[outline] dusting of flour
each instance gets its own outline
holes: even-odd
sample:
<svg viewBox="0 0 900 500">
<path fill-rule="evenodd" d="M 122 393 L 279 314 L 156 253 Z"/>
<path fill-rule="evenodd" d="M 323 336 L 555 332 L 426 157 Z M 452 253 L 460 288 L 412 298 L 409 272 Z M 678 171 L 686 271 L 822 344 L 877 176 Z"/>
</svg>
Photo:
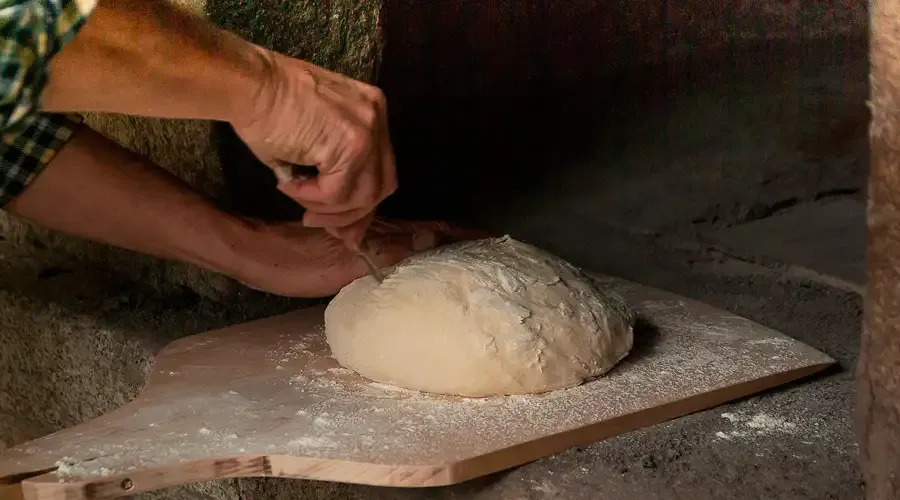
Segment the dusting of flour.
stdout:
<svg viewBox="0 0 900 500">
<path fill-rule="evenodd" d="M 216 458 L 250 460 L 262 456 L 291 456 L 383 465 L 404 464 L 440 467 L 533 440 L 601 423 L 745 382 L 831 360 L 815 350 L 766 329 L 746 330 L 744 338 L 726 332 L 733 317 L 709 315 L 697 322 L 686 317 L 681 299 L 661 292 L 656 296 L 627 283 L 608 278 L 604 285 L 619 291 L 655 327 L 650 345 L 640 337 L 646 333 L 635 330 L 637 352 L 603 377 L 572 388 L 534 395 L 469 398 L 423 393 L 372 382 L 343 367 L 330 357 L 321 327 L 295 332 L 275 331 L 253 343 L 241 343 L 241 357 L 252 370 L 222 371 L 223 376 L 196 386 L 182 384 L 178 398 L 157 397 L 118 417 L 115 425 L 91 425 L 3 452 L 26 471 L 56 466 L 59 481 L 98 477 L 120 482 L 135 471 L 155 467 L 179 467 L 186 462 Z M 713 439 L 746 440 L 772 433 L 815 435 L 814 423 L 797 421 L 764 412 L 723 413 L 720 428 L 713 430 Z M 199 377 L 209 366 L 181 364 L 176 375 L 163 374 L 166 380 Z M 774 342 L 763 341 L 772 336 L 784 337 Z"/>
<path fill-rule="evenodd" d="M 744 439 L 775 434 L 797 434 L 801 431 L 800 426 L 796 423 L 761 412 L 749 415 L 727 412 L 721 414 L 721 418 L 732 424 L 730 429 L 726 431 L 716 431 L 715 436 L 719 439 L 727 440 L 738 439 Z"/>
</svg>

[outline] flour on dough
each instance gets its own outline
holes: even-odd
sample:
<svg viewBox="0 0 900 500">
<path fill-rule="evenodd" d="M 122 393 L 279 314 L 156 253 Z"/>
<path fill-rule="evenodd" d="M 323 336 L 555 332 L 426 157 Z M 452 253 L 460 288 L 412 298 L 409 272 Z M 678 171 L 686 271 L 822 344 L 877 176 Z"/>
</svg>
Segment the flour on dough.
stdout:
<svg viewBox="0 0 900 500">
<path fill-rule="evenodd" d="M 632 347 L 634 315 L 619 296 L 599 288 L 581 271 L 560 258 L 507 236 L 450 245 L 411 257 L 387 270 L 382 284 L 367 275 L 345 286 L 325 310 L 326 339 L 337 362 L 374 381 L 426 392 L 477 397 L 483 396 L 538 393 L 572 387 L 605 373 L 626 356 Z"/>
</svg>

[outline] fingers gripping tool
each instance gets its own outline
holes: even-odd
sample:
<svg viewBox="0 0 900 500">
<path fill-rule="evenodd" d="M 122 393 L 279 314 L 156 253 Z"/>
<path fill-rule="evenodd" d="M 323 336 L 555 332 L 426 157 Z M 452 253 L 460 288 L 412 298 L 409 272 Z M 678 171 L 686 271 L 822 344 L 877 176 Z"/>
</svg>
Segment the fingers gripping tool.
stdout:
<svg viewBox="0 0 900 500">
<path fill-rule="evenodd" d="M 317 167 L 313 166 L 292 164 L 286 165 L 283 164 L 275 166 L 274 171 L 277 178 L 282 181 L 302 180 L 308 180 L 316 177 L 319 173 Z M 379 282 L 383 281 L 384 277 L 373 259 L 364 239 L 360 244 L 357 252 L 365 263 L 369 274 Z"/>
</svg>

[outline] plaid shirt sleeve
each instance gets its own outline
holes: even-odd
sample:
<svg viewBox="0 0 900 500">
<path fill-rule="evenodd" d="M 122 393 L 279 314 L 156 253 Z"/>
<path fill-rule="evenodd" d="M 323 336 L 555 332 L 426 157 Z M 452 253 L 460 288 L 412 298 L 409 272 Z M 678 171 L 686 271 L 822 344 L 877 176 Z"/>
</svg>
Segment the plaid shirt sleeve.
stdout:
<svg viewBox="0 0 900 500">
<path fill-rule="evenodd" d="M 75 37 L 98 0 L 0 0 L 0 209 L 21 193 L 38 173 L 70 138 L 81 122 L 81 117 L 73 114 L 45 114 L 40 112 L 39 99 L 47 81 L 50 59 Z"/>
</svg>

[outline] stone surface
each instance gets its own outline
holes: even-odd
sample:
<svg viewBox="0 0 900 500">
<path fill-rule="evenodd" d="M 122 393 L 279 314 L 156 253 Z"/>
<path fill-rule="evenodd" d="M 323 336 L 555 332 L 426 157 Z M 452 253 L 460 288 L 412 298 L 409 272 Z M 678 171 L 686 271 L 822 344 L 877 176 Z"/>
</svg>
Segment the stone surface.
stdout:
<svg viewBox="0 0 900 500">
<path fill-rule="evenodd" d="M 776 498 L 857 499 L 863 497 L 851 421 L 862 306 L 859 295 L 785 270 L 764 260 L 740 259 L 742 248 L 711 248 L 699 236 L 774 213 L 790 199 L 800 208 L 828 193 L 854 194 L 863 191 L 868 164 L 866 128 L 867 69 L 865 37 L 811 39 L 815 35 L 859 31 L 861 2 L 746 2 L 718 10 L 697 8 L 680 20 L 697 28 L 678 28 L 686 40 L 748 40 L 772 33 L 804 36 L 804 46 L 768 42 L 701 56 L 689 44 L 682 61 L 609 76 L 600 82 L 570 82 L 549 93 L 511 72 L 523 90 L 467 99 L 426 97 L 398 103 L 396 141 L 402 170 L 401 189 L 385 210 L 416 217 L 445 216 L 486 225 L 547 249 L 585 267 L 679 293 L 735 312 L 794 337 L 838 359 L 841 367 L 819 377 L 451 488 L 403 490 L 272 479 L 231 480 L 154 493 L 144 498 L 193 500 L 494 498 L 575 499 L 618 498 Z M 140 389 L 150 356 L 173 338 L 279 312 L 303 304 L 246 292 L 224 306 L 210 294 L 174 287 L 160 293 L 121 273 L 106 271 L 104 261 L 74 260 L 46 249 L 38 238 L 24 237 L 24 242 L 0 247 L 0 326 L 0 443 L 7 445 L 89 418 L 124 402 Z M 450 59 L 417 38 L 427 35 L 420 24 L 384 28 L 401 30 L 393 43 L 420 46 L 393 76 L 412 86 L 424 73 L 415 64 L 455 65 L 477 83 L 478 69 L 492 66 L 487 55 Z M 510 12 L 490 2 L 480 10 L 440 1 L 444 14 L 457 21 L 428 36 L 435 40 L 468 24 L 482 33 L 491 32 L 493 12 Z M 560 47 L 593 48 L 592 33 L 568 36 L 563 6 L 552 7 L 561 20 L 546 30 Z M 508 51 L 526 30 L 498 32 Z M 585 57 L 589 63 L 630 58 L 611 53 Z M 385 2 L 386 8 L 434 7 L 420 2 Z M 442 50 L 471 51 L 459 40 L 442 43 Z M 501 60 L 497 67 L 506 72 L 521 62 Z M 720 37 L 721 30 L 746 33 L 746 37 Z M 281 13 L 244 10 L 277 20 Z M 843 242 L 823 239 L 818 248 Z M 443 25 L 429 14 L 431 28 Z"/>
<path fill-rule="evenodd" d="M 740 257 L 752 258 L 759 256 L 805 268 L 822 275 L 844 281 L 861 289 L 865 286 L 866 278 L 866 214 L 864 201 L 857 198 L 840 197 L 825 199 L 776 211 L 770 215 L 756 214 L 763 217 L 712 232 L 706 237 L 740 253 Z"/>
<path fill-rule="evenodd" d="M 293 57 L 297 57 L 363 81 L 372 81 L 379 66 L 381 43 L 380 18 L 382 2 L 378 0 L 331 0 L 326 2 L 311 0 L 250 0 L 237 2 L 233 0 L 207 0 L 206 10 L 212 22 L 262 46 Z"/>
<path fill-rule="evenodd" d="M 240 479 L 159 492 L 145 498 L 255 500 L 298 498 L 346 499 L 561 498 L 571 499 L 622 498 L 738 498 L 859 499 L 862 495 L 851 419 L 854 400 L 853 370 L 858 351 L 863 302 L 857 294 L 783 271 L 783 267 L 738 259 L 741 248 L 713 248 L 697 236 L 766 215 L 764 208 L 795 198 L 799 209 L 822 192 L 863 190 L 867 168 L 865 126 L 858 135 L 856 112 L 867 97 L 865 42 L 809 44 L 799 69 L 797 53 L 778 45 L 746 52 L 743 58 L 718 57 L 704 67 L 664 67 L 606 88 L 602 99 L 571 101 L 559 110 L 573 118 L 572 122 L 547 120 L 545 114 L 511 114 L 506 125 L 484 139 L 478 123 L 434 147 L 431 157 L 469 158 L 449 180 L 436 175 L 427 191 L 451 190 L 457 202 L 412 204 L 410 196 L 393 208 L 408 213 L 445 213 L 475 220 L 542 247 L 587 268 L 679 293 L 740 314 L 794 337 L 836 358 L 841 365 L 829 373 L 721 407 L 565 453 L 459 486 L 429 490 L 405 490 L 274 479 Z M 38 346 L 28 360 L 17 360 L 0 396 L 0 413 L 19 417 L 16 437 L 55 429 L 118 404 L 137 391 L 148 357 L 171 339 L 295 307 L 297 303 L 249 293 L 226 307 L 191 291 L 161 294 L 95 268 L 65 267 L 33 248 L 21 255 L 3 249 L 0 316 L 5 317 L 3 340 L 11 353 L 29 352 L 24 346 Z M 504 142 L 500 131 L 547 127 L 563 124 L 560 141 L 548 140 L 523 153 L 507 148 L 506 156 L 523 160 L 505 164 L 500 151 L 484 155 L 488 141 Z M 65 378 L 95 363 L 109 377 Z M 676 82 L 650 93 L 651 82 Z M 842 241 L 821 240 L 817 245 L 842 247 Z M 65 391 L 57 389 L 60 379 L 71 385 Z M 25 406 L 7 406 L 5 398 Z"/>
<path fill-rule="evenodd" d="M 380 82 L 399 99 L 413 94 L 419 99 L 435 99 L 474 93 L 502 95 L 506 91 L 520 91 L 523 87 L 552 85 L 566 79 L 600 75 L 609 76 L 614 71 L 649 64 L 658 64 L 712 49 L 778 39 L 811 39 L 841 35 L 866 34 L 867 2 L 863 0 L 829 0 L 816 2 L 755 0 L 739 2 L 711 2 L 691 3 L 638 0 L 625 3 L 602 0 L 571 0 L 566 2 L 455 0 L 428 2 L 413 0 L 385 0 L 383 19 L 386 44 Z"/>
<path fill-rule="evenodd" d="M 900 168 L 900 114 L 897 109 L 900 98 L 900 61 L 896 58 L 900 46 L 900 6 L 891 1 L 875 1 L 872 6 L 871 79 L 871 98 L 872 120 L 870 130 L 872 160 L 867 211 L 868 233 L 868 297 L 858 373 L 858 405 L 856 413 L 861 463 L 866 483 L 866 497 L 873 500 L 892 499 L 900 496 L 900 344 L 897 340 L 900 335 L 900 319 L 898 310 L 900 275 Z"/>
</svg>

